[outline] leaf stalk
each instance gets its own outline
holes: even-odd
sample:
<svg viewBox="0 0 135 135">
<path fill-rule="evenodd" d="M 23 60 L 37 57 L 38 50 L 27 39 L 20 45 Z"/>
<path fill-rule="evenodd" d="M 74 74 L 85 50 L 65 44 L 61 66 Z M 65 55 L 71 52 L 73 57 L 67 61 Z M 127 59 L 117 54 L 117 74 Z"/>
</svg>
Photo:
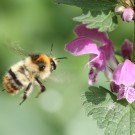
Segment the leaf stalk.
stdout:
<svg viewBox="0 0 135 135">
<path fill-rule="evenodd" d="M 133 35 L 134 33 L 133 40 L 133 53 L 132 60 L 134 64 L 135 62 L 135 19 L 134 22 L 134 27 L 133 25 L 134 29 Z"/>
</svg>

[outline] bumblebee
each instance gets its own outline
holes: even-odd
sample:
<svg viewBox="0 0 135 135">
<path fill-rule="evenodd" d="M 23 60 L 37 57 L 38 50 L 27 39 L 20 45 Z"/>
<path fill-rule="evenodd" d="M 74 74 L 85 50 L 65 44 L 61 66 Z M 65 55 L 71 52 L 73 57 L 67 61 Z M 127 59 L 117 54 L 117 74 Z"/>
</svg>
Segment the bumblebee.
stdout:
<svg viewBox="0 0 135 135">
<path fill-rule="evenodd" d="M 3 86 L 6 91 L 11 94 L 13 94 L 13 95 L 18 93 L 20 89 L 25 89 L 22 97 L 23 99 L 20 103 L 20 105 L 26 100 L 30 93 L 31 93 L 33 84 L 37 84 L 40 88 L 40 90 L 36 97 L 37 97 L 46 90 L 46 88 L 42 83 L 40 80 L 43 80 L 50 76 L 51 73 L 56 69 L 59 59 L 65 59 L 66 57 L 57 58 L 53 57 L 43 54 L 33 54 L 29 55 L 24 59 L 20 61 L 12 66 L 10 68 L 6 74 L 4 75 L 3 80 Z"/>
</svg>

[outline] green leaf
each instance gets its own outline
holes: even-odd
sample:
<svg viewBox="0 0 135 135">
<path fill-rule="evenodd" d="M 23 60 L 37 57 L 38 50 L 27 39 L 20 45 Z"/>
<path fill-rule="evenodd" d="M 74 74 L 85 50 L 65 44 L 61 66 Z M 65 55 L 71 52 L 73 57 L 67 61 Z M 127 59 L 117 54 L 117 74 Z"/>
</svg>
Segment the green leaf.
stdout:
<svg viewBox="0 0 135 135">
<path fill-rule="evenodd" d="M 71 5 L 73 5 L 79 7 L 83 10 L 83 14 L 81 16 L 77 17 L 76 16 L 73 20 L 80 22 L 87 25 L 88 28 L 99 28 L 99 31 L 109 31 L 109 32 L 114 30 L 117 26 L 117 18 L 113 11 L 116 4 L 118 3 L 117 0 L 54 0 L 55 2 L 60 3 Z"/>
<path fill-rule="evenodd" d="M 69 5 L 73 5 L 79 7 L 83 9 L 98 11 L 112 9 L 112 8 L 116 3 L 117 5 L 117 0 L 53 0 L 56 2 L 60 4 L 60 3 Z"/>
<path fill-rule="evenodd" d="M 95 15 L 97 16 L 93 16 L 89 11 L 87 14 L 84 14 L 78 17 L 75 17 L 73 20 L 80 22 L 84 24 L 87 24 L 87 27 L 90 28 L 99 28 L 99 31 L 113 31 L 117 26 L 117 19 L 114 13 L 110 11 L 109 13 L 108 11 L 107 15 L 105 12 L 100 12 L 102 13 Z"/>
<path fill-rule="evenodd" d="M 121 56 L 117 54 L 116 53 L 115 57 L 118 63 L 120 63 L 124 62 L 124 58 Z"/>
<path fill-rule="evenodd" d="M 103 133 L 106 135 L 131 135 L 135 134 L 135 104 L 128 104 L 126 100 L 122 99 L 124 100 L 117 101 L 116 96 L 114 95 L 106 89 L 102 87 L 96 88 L 98 87 L 89 87 L 89 89 L 86 93 L 85 91 L 85 100 L 84 105 L 86 106 L 88 114 L 93 116 L 93 118 L 97 120 L 97 125 L 101 128 L 105 128 L 105 132 Z"/>
</svg>

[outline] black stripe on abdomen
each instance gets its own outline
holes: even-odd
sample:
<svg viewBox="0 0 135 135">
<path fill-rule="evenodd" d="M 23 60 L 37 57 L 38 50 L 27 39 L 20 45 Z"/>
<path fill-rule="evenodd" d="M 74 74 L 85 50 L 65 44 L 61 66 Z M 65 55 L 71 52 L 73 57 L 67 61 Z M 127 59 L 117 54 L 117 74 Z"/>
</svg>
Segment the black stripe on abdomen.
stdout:
<svg viewBox="0 0 135 135">
<path fill-rule="evenodd" d="M 17 78 L 14 72 L 10 69 L 8 72 L 16 84 L 21 87 L 24 86 L 22 84 Z"/>
</svg>

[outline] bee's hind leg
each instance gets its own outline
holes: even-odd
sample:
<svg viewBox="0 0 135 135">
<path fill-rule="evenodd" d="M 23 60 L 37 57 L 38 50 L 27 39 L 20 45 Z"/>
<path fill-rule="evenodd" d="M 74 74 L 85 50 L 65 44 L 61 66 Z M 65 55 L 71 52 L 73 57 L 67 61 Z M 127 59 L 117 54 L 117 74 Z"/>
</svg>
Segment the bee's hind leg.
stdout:
<svg viewBox="0 0 135 135">
<path fill-rule="evenodd" d="M 30 93 L 31 89 L 32 83 L 29 83 L 24 92 L 22 98 L 24 99 L 18 104 L 20 105 L 25 101 Z"/>
<path fill-rule="evenodd" d="M 35 78 L 37 83 L 39 84 L 41 89 L 40 88 L 40 92 L 37 94 L 36 98 L 38 98 L 40 94 L 44 92 L 46 89 L 46 88 L 38 78 Z"/>
</svg>

